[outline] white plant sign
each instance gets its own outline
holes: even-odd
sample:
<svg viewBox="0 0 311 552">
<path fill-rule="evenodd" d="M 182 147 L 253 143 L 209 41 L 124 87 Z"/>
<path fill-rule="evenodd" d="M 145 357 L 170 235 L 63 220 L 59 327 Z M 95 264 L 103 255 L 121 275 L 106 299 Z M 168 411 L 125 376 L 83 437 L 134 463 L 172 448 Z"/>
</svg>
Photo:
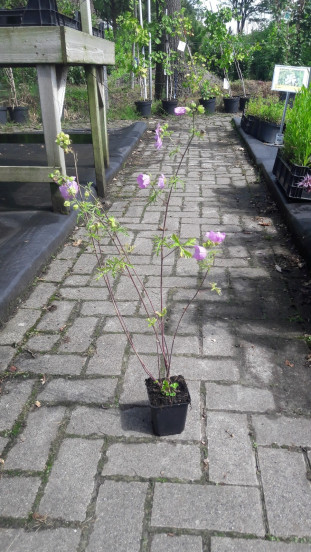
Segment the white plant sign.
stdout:
<svg viewBox="0 0 311 552">
<path fill-rule="evenodd" d="M 271 89 L 277 91 L 298 93 L 302 86 L 308 87 L 310 79 L 310 67 L 287 66 L 279 65 L 275 65 Z"/>
</svg>

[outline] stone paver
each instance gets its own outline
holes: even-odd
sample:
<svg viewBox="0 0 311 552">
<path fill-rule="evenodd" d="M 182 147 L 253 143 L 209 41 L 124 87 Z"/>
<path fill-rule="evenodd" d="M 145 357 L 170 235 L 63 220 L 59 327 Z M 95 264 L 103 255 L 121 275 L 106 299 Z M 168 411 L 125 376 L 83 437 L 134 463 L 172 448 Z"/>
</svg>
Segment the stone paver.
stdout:
<svg viewBox="0 0 311 552">
<path fill-rule="evenodd" d="M 55 301 L 46 312 L 37 326 L 36 330 L 37 329 L 41 331 L 58 331 L 65 326 L 69 316 L 75 306 L 74 302 L 59 301 Z"/>
<path fill-rule="evenodd" d="M 21 308 L 16 314 L 16 315 L 11 318 L 0 332 L 0 344 L 5 345 L 11 345 L 20 342 L 24 335 L 36 322 L 40 315 L 39 310 L 31 309 L 27 309 Z"/>
<path fill-rule="evenodd" d="M 238 385 L 220 385 L 212 383 L 206 383 L 207 407 L 212 410 L 229 410 L 263 412 L 274 409 L 275 405 L 272 393 L 268 390 L 246 387 Z"/>
<path fill-rule="evenodd" d="M 151 548 L 151 552 L 202 552 L 202 540 L 200 536 L 184 535 L 176 536 L 164 534 L 158 534 L 153 537 L 152 542 Z"/>
<path fill-rule="evenodd" d="M 9 440 L 3 437 L 0 437 L 0 454 L 1 454 L 6 445 L 8 441 Z"/>
<path fill-rule="evenodd" d="M 0 516 L 5 517 L 22 518 L 26 518 L 31 510 L 35 498 L 40 484 L 40 479 L 37 477 L 20 477 L 2 477 L 0 480 Z"/>
<path fill-rule="evenodd" d="M 72 413 L 69 425 L 67 427 L 67 432 L 78 435 L 90 435 L 95 434 L 99 436 L 107 435 L 112 436 L 138 436 L 152 434 L 150 410 L 148 407 L 135 407 L 122 410 L 116 409 L 111 409 L 99 410 L 98 408 L 78 407 Z"/>
<path fill-rule="evenodd" d="M 104 541 L 106 550 L 118 550 L 118 552 L 139 552 L 144 514 L 144 506 L 147 490 L 147 484 L 139 482 L 131 482 L 105 481 L 100 489 L 97 501 L 96 518 L 95 526 L 86 552 L 98 552 L 102 547 Z"/>
<path fill-rule="evenodd" d="M 97 318 L 88 317 L 87 319 L 81 318 L 76 320 L 70 328 L 64 337 L 63 343 L 60 347 L 60 352 L 85 352 L 88 348 L 91 343 L 94 331 L 98 322 Z"/>
<path fill-rule="evenodd" d="M 9 363 L 12 359 L 16 352 L 14 348 L 14 347 L 3 345 L 5 346 L 0 346 L 0 370 L 3 371 L 6 369 Z"/>
<path fill-rule="evenodd" d="M 291 452 L 286 450 L 264 449 L 259 447 L 259 459 L 269 523 L 271 534 L 278 536 L 285 537 L 296 535 L 301 537 L 304 536 L 311 536 L 311 520 L 310 515 L 311 493 L 311 486 L 306 476 L 306 466 L 302 454 L 297 452 Z"/>
<path fill-rule="evenodd" d="M 29 414 L 26 429 L 19 436 L 18 441 L 8 455 L 5 465 L 6 469 L 15 469 L 39 471 L 44 469 L 48 456 L 50 446 L 53 439 L 55 438 L 66 409 L 59 407 L 57 408 L 41 408 Z M 34 442 L 37 445 L 34 447 Z"/>
<path fill-rule="evenodd" d="M 122 362 L 127 344 L 127 339 L 125 335 L 121 334 L 105 334 L 96 341 L 96 352 L 90 360 L 87 369 L 87 374 L 110 375 L 120 375 L 122 368 Z"/>
<path fill-rule="evenodd" d="M 100 404 L 112 398 L 114 394 L 117 381 L 112 379 L 99 379 L 77 380 L 71 381 L 58 378 L 53 380 L 47 384 L 39 396 L 40 400 L 48 402 L 67 402 L 90 403 L 98 403 Z"/>
<path fill-rule="evenodd" d="M 45 354 L 32 357 L 18 357 L 15 363 L 16 367 L 24 371 L 34 372 L 34 373 L 50 375 L 79 375 L 86 361 L 86 357 L 70 354 L 65 355 L 57 354 L 53 355 Z"/>
<path fill-rule="evenodd" d="M 256 434 L 256 442 L 261 445 L 271 445 L 275 443 L 281 446 L 311 447 L 311 424 L 310 419 L 302 418 L 293 418 L 281 416 L 276 417 L 258 416 L 252 416 L 253 423 Z"/>
<path fill-rule="evenodd" d="M 34 285 L 31 293 L 0 331 L 0 545 L 7 552 L 101 552 L 305 552 L 311 549 L 311 430 L 309 350 L 302 336 L 310 334 L 310 276 L 292 245 L 280 217 L 231 126 L 230 116 L 199 117 L 198 126 L 206 132 L 198 144 L 194 143 L 179 173 L 186 185 L 174 193 L 171 210 L 166 222 L 168 232 L 181 233 L 183 240 L 195 236 L 201 242 L 207 230 L 226 232 L 226 238 L 218 249 L 215 264 L 192 305 L 186 311 L 179 326 L 171 361 L 171 375 L 184 374 L 192 397 L 183 433 L 160 437 L 154 435 L 144 379 L 147 377 L 125 338 L 102 279 L 97 281 L 96 260 L 86 242 L 85 227 L 76 228 L 67 243 Z M 130 259 L 147 288 L 156 310 L 160 310 L 158 257 L 154 254 L 150 238 L 160 232 L 165 206 L 161 204 L 146 205 L 147 190 L 137 188 L 137 175 L 142 172 L 172 174 L 179 162 L 167 153 L 174 147 L 167 144 L 159 152 L 154 149 L 154 119 L 147 121 L 151 130 L 142 137 L 131 159 L 109 186 L 111 212 L 129 231 L 121 243 L 136 245 Z M 163 273 L 163 301 L 168 310 L 164 320 L 170 345 L 179 317 L 195 290 L 202 272 L 194 259 L 178 258 L 177 253 L 168 255 Z M 141 360 L 155 377 L 159 377 L 156 342 L 142 303 L 138 303 L 127 276 L 119 276 L 111 281 Z M 182 146 L 187 142 L 184 118 L 170 118 L 169 122 Z M 105 256 L 116 252 L 108 236 L 101 240 Z M 213 281 L 221 287 L 221 295 L 210 291 Z"/>
<path fill-rule="evenodd" d="M 243 532 L 261 536 L 265 533 L 263 524 L 259 490 L 254 488 L 227 486 L 180 485 L 169 483 L 156 483 L 154 497 L 154 503 L 151 521 L 152 526 L 210 530 Z"/>
<path fill-rule="evenodd" d="M 94 479 L 96 472 L 102 446 L 102 441 L 95 441 L 76 439 L 66 439 L 63 443 L 53 467 L 44 495 L 39 508 L 39 513 L 48 515 L 56 518 L 60 517 L 68 521 L 78 520 L 83 521 L 85 517 L 87 507 L 90 500 L 94 485 Z"/>
<path fill-rule="evenodd" d="M 0 396 L 0 409 L 1 413 L 0 420 L 0 431 L 11 429 L 14 422 L 22 410 L 31 393 L 33 385 L 33 381 L 20 381 L 17 380 L 9 382 L 5 383 L 4 392 Z"/>
<path fill-rule="evenodd" d="M 255 457 L 253 451 L 249 435 L 249 431 L 246 415 L 240 414 L 212 412 L 208 413 L 206 422 L 207 426 L 208 448 L 209 472 L 210 480 L 216 483 L 223 483 L 237 485 L 257 485 Z"/>
<path fill-rule="evenodd" d="M 172 444 L 166 443 L 122 444 L 111 445 L 106 454 L 107 458 L 107 462 L 104 466 L 102 473 L 104 475 L 112 475 L 121 474 L 131 476 L 138 475 L 142 477 L 167 478 L 175 478 L 191 480 L 199 479 L 201 476 L 200 461 L 200 451 L 197 445 Z"/>
<path fill-rule="evenodd" d="M 289 543 L 268 541 L 253 539 L 234 539 L 215 537 L 211 537 L 211 552 L 309 552 L 311 549 L 311 545 L 309 544 Z"/>
<path fill-rule="evenodd" d="M 32 552 L 36 550 L 43 552 L 55 552 L 56 549 L 59 552 L 76 552 L 79 543 L 81 531 L 79 529 L 63 528 L 49 529 L 42 531 L 27 532 L 20 529 L 4 529 L 0 528 L 0 541 L 5 552 L 9 552 L 14 550 L 14 552 Z"/>
</svg>

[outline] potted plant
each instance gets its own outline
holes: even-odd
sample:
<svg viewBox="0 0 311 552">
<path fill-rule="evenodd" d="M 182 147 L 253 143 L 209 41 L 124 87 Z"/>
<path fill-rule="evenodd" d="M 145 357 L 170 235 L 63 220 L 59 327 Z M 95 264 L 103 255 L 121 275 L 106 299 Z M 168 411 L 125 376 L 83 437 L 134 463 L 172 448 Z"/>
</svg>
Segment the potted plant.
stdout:
<svg viewBox="0 0 311 552">
<path fill-rule="evenodd" d="M 145 56 L 145 49 L 149 42 L 149 35 L 147 30 L 138 21 L 136 17 L 129 12 L 125 12 L 125 14 L 118 17 L 118 24 L 123 31 L 124 35 L 128 36 L 130 42 L 132 40 L 132 52 L 125 57 L 125 59 L 120 60 L 121 65 L 125 66 L 128 72 L 132 74 L 134 78 L 138 81 L 140 93 L 140 99 L 135 102 L 136 109 L 139 114 L 145 117 L 149 117 L 151 113 L 152 99 L 148 99 L 147 82 L 147 75 L 148 69 Z"/>
<path fill-rule="evenodd" d="M 297 93 L 293 107 L 288 112 L 286 126 L 284 133 L 284 145 L 278 149 L 273 171 L 278 183 L 282 186 L 288 197 L 300 199 L 311 199 L 310 194 L 306 194 L 311 190 L 310 182 L 311 184 L 311 86 L 308 88 L 304 87 Z"/>
<path fill-rule="evenodd" d="M 10 105 L 8 108 L 9 116 L 11 121 L 17 123 L 25 123 L 28 119 L 28 107 L 22 105 L 18 103 L 17 96 L 15 81 L 12 68 L 4 68 L 4 72 L 8 82 L 10 89 Z"/>
<path fill-rule="evenodd" d="M 216 106 L 216 98 L 222 95 L 222 91 L 217 85 L 210 82 L 209 80 L 205 79 L 200 86 L 200 96 L 199 101 L 200 103 L 208 113 L 214 113 Z"/>
<path fill-rule="evenodd" d="M 280 102 L 277 96 L 272 95 L 266 98 L 260 97 L 251 99 L 248 101 L 241 123 L 242 127 L 245 132 L 262 141 L 268 143 L 275 143 L 276 137 L 280 130 L 280 126 L 284 110 L 284 102 Z"/>
<path fill-rule="evenodd" d="M 202 47 L 206 57 L 221 69 L 224 75 L 224 88 L 229 91 L 223 97 L 225 113 L 236 113 L 239 108 L 239 104 L 240 96 L 233 96 L 231 88 L 229 73 L 231 67 L 234 63 L 235 59 L 235 37 L 231 35 L 227 28 L 227 24 L 232 20 L 232 11 L 228 8 L 223 8 L 215 12 L 206 9 L 205 16 L 205 23 L 206 35 L 204 39 Z"/>
<path fill-rule="evenodd" d="M 153 178 L 150 174 L 140 173 L 137 178 L 138 187 L 149 204 L 160 202 L 161 210 L 164 206 L 162 227 L 153 239 L 153 246 L 159 260 L 159 291 L 157 303 L 152 299 L 140 275 L 131 262 L 131 247 L 125 245 L 124 235 L 128 233 L 114 217 L 104 210 L 102 203 L 92 196 L 92 189 L 90 183 L 84 192 L 80 189 L 78 177 L 68 177 L 57 172 L 50 175 L 54 182 L 60 185 L 60 192 L 66 200 L 65 205 L 79 211 L 79 216 L 83 219 L 98 262 L 98 277 L 102 278 L 108 290 L 118 318 L 131 347 L 147 376 L 146 385 L 152 411 L 152 420 L 154 431 L 158 436 L 179 433 L 183 430 L 190 396 L 186 383 L 181 375 L 172 375 L 171 371 L 174 347 L 178 330 L 184 316 L 192 302 L 205 285 L 219 245 L 225 238 L 225 234 L 208 230 L 204 236 L 203 243 L 198 244 L 196 238 L 182 239 L 174 232 L 168 235 L 167 226 L 170 203 L 175 191 L 183 184 L 179 175 L 182 164 L 193 140 L 198 134 L 195 129 L 194 120 L 196 113 L 204 113 L 203 107 L 191 104 L 190 108 L 178 107 L 175 111 L 176 115 L 190 114 L 192 118 L 191 132 L 183 152 L 176 148 L 173 152 L 180 157 L 175 172 L 169 179 L 160 173 Z M 166 320 L 173 308 L 165 303 L 164 282 L 165 267 L 168 257 L 175 253 L 186 259 L 195 259 L 200 265 L 201 277 L 197 288 L 177 317 L 177 322 L 173 333 L 168 337 L 166 330 Z M 157 357 L 157 374 L 151 371 L 137 351 L 134 341 L 120 310 L 114 291 L 112 279 L 120 274 L 125 275 L 145 314 L 146 322 L 154 336 L 154 351 Z M 161 148 L 164 137 L 170 135 L 166 125 L 157 124 L 155 134 L 157 150 Z M 66 152 L 72 152 L 69 136 L 61 132 L 56 141 Z M 104 257 L 103 238 L 115 247 L 116 254 L 110 257 Z M 216 283 L 209 283 L 209 290 L 221 293 Z"/>
</svg>

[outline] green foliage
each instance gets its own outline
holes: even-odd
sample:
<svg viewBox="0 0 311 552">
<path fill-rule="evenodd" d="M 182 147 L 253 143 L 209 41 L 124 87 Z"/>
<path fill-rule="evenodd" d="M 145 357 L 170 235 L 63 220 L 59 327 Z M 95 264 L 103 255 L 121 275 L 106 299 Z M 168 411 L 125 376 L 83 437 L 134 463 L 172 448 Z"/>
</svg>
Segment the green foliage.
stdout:
<svg viewBox="0 0 311 552">
<path fill-rule="evenodd" d="M 281 122 L 284 110 L 284 102 L 280 101 L 276 95 L 272 95 L 266 98 L 261 97 L 255 98 L 251 98 L 248 103 L 245 110 L 245 115 L 251 115 L 270 123 L 280 124 Z"/>
<path fill-rule="evenodd" d="M 168 379 L 163 379 L 162 381 L 161 388 L 161 392 L 163 395 L 172 397 L 176 396 L 176 391 L 179 385 L 178 382 L 170 383 L 172 382 Z M 155 381 L 155 385 L 156 384 L 160 383 L 157 381 L 159 380 Z"/>
<path fill-rule="evenodd" d="M 302 87 L 301 91 L 296 96 L 293 108 L 287 112 L 288 114 L 286 128 L 284 134 L 284 155 L 287 160 L 298 165 L 311 167 L 311 86 L 308 88 Z"/>
</svg>

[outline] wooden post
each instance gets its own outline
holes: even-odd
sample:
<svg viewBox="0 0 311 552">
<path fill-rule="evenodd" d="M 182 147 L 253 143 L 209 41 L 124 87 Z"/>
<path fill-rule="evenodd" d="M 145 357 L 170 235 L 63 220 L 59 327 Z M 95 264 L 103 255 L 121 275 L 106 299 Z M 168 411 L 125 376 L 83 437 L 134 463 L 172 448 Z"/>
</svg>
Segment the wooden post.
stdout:
<svg viewBox="0 0 311 552">
<path fill-rule="evenodd" d="M 40 98 L 44 136 L 48 164 L 49 166 L 58 167 L 62 174 L 66 175 L 66 166 L 64 152 L 55 142 L 57 134 L 61 131 L 61 116 L 63 104 L 65 80 L 61 69 L 56 70 L 56 66 L 47 64 L 45 65 L 37 65 L 37 72 Z M 51 194 L 53 210 L 59 212 L 65 213 L 69 210 L 64 207 L 64 200 L 61 195 L 57 184 L 51 182 Z"/>
<path fill-rule="evenodd" d="M 108 144 L 106 121 L 104 94 L 99 94 L 99 88 L 103 80 L 99 76 L 99 72 L 94 64 L 85 66 L 87 84 L 90 116 L 94 157 L 95 169 L 97 192 L 100 197 L 106 197 L 105 161 L 108 166 L 109 159 Z M 92 35 L 92 26 L 91 17 L 90 0 L 80 0 L 80 4 L 82 31 Z"/>
</svg>

